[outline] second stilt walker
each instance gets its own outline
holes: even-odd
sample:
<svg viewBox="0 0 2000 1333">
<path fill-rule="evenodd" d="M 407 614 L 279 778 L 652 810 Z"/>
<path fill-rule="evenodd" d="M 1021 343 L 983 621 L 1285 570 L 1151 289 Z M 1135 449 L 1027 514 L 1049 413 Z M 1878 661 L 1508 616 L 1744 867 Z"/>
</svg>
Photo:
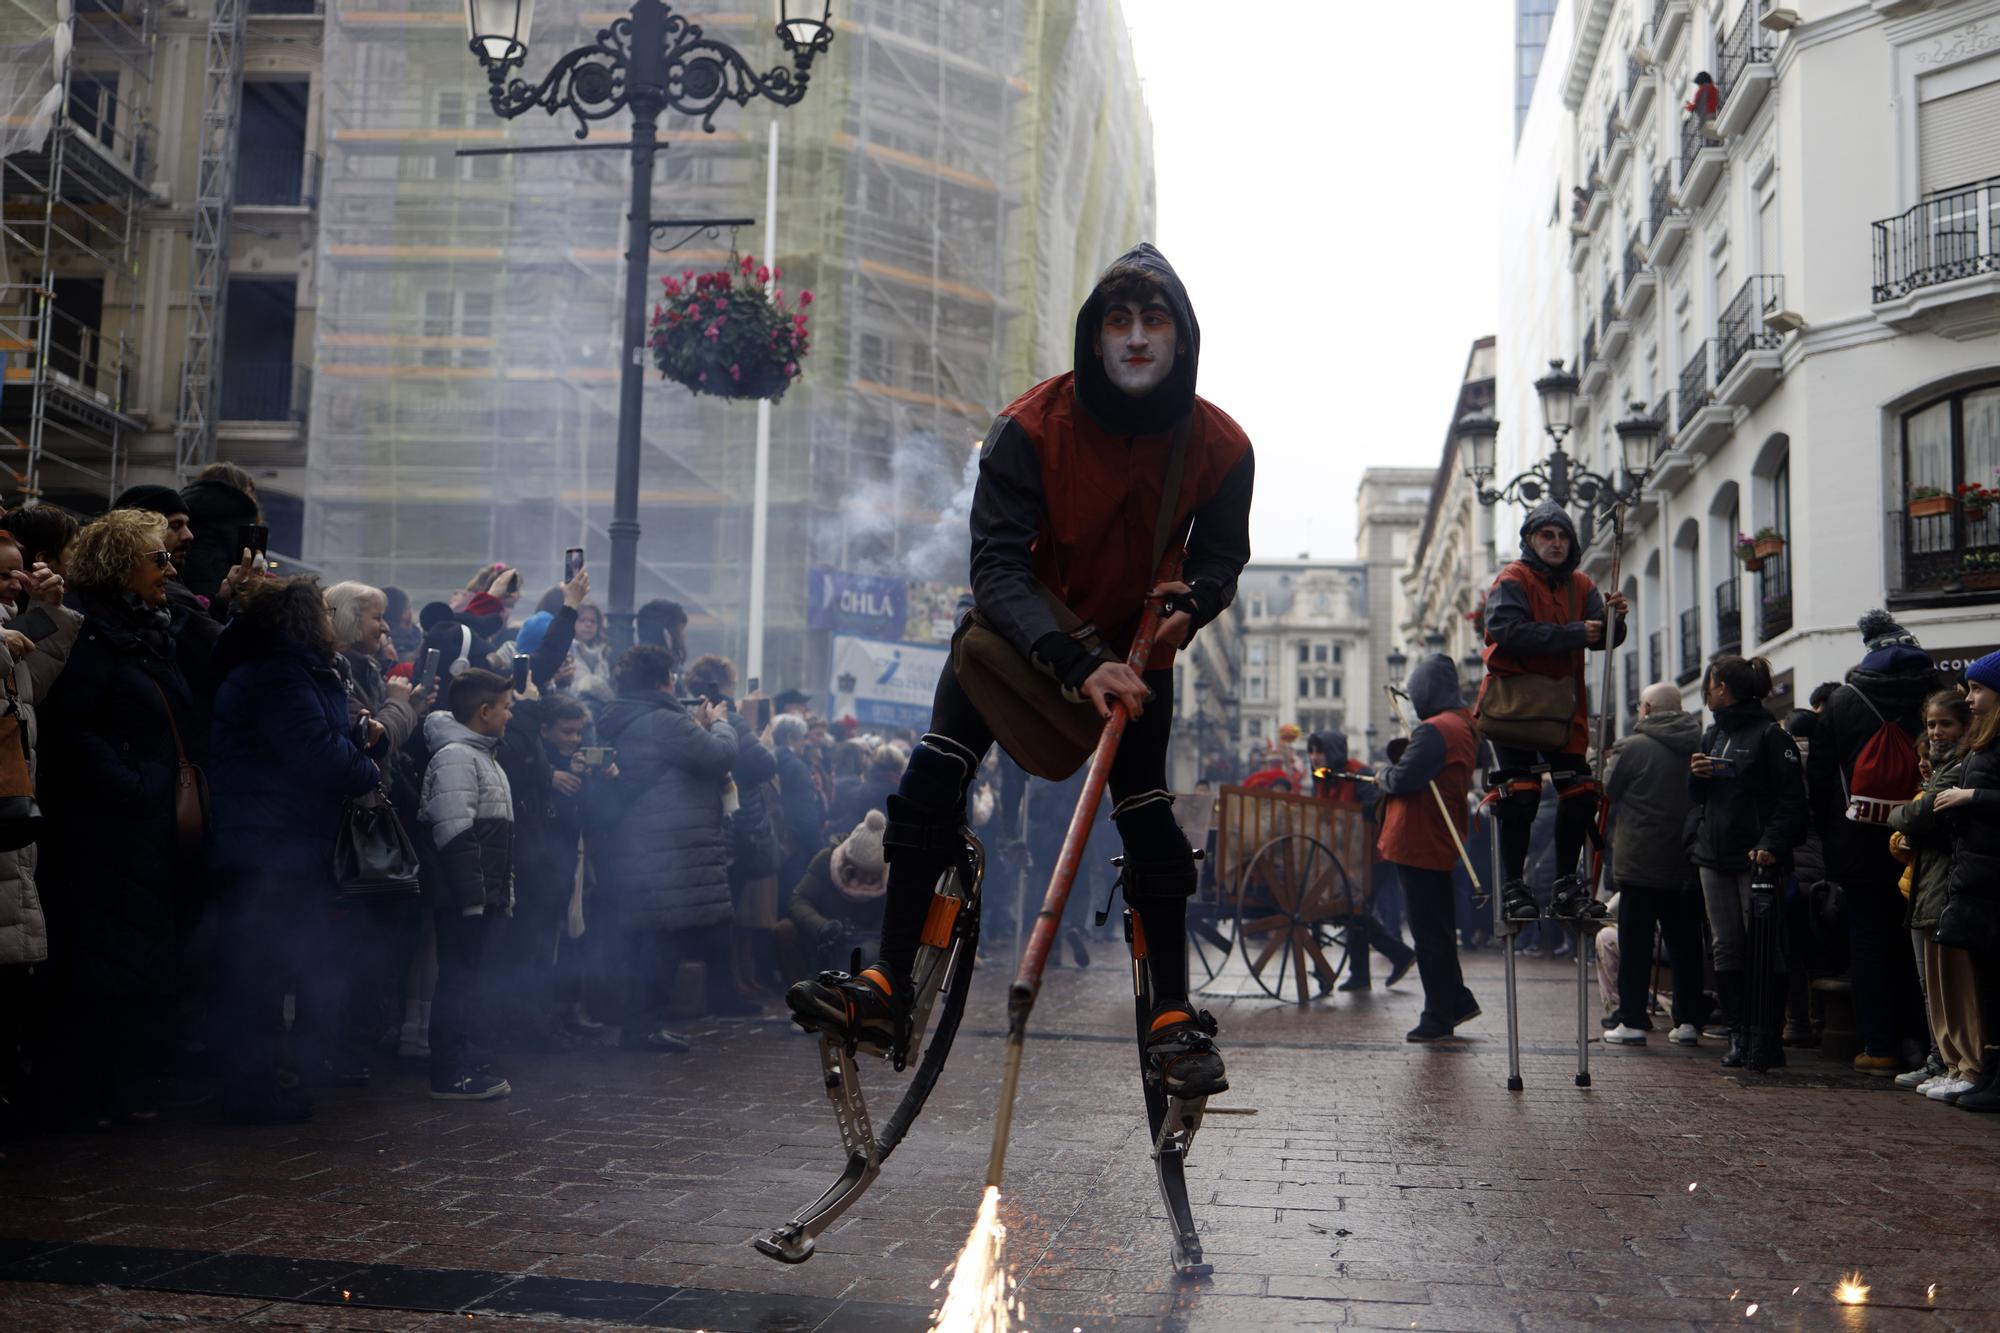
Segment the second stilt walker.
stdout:
<svg viewBox="0 0 2000 1333">
<path fill-rule="evenodd" d="M 1248 550 L 1254 460 L 1248 439 L 1233 419 L 1195 394 L 1200 333 L 1183 284 L 1157 249 L 1142 243 L 1103 274 L 1076 319 L 1074 369 L 1035 386 L 1001 413 L 984 441 L 971 517 L 971 578 L 977 626 L 1017 667 L 1050 687 L 1054 709 L 1023 708 L 1033 688 L 1008 696 L 991 682 L 1010 668 L 987 659 L 977 685 L 961 641 L 940 678 L 931 720 L 889 805 L 884 843 L 889 869 L 879 954 L 857 977 L 828 974 L 792 986 L 787 1001 L 801 1026 L 841 1039 L 897 1049 L 905 1042 L 912 970 L 936 884 L 962 854 L 966 789 L 995 739 L 1038 777 L 1063 777 L 1089 757 L 1099 723 L 1121 702 L 1132 717 L 1109 773 L 1114 819 L 1124 846 L 1123 891 L 1143 930 L 1153 1005 L 1144 1050 L 1149 1069 L 1171 1097 L 1202 1097 L 1227 1087 L 1221 1055 L 1188 1004 L 1184 914 L 1198 877 L 1193 852 L 1173 816 L 1166 774 L 1173 653 L 1231 603 Z M 1146 600 L 1167 593 L 1171 606 L 1142 672 L 1124 663 Z M 1066 705 L 1083 715 L 1073 759 L 1051 758 L 1032 732 Z M 1180 577 L 1154 586 L 1162 555 L 1181 549 Z"/>
</svg>

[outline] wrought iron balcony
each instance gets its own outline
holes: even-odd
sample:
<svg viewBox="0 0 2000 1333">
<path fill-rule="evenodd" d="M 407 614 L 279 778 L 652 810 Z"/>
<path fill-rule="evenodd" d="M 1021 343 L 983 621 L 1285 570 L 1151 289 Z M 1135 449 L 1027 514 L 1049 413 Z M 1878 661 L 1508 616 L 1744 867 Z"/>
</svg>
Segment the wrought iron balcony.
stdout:
<svg viewBox="0 0 2000 1333">
<path fill-rule="evenodd" d="M 1600 327 L 1610 325 L 1617 318 L 1616 281 L 1608 278 L 1601 297 L 1600 310 Z"/>
<path fill-rule="evenodd" d="M 1595 359 L 1597 331 L 1595 325 L 1586 328 L 1583 338 L 1578 363 L 1579 374 L 1587 372 Z"/>
<path fill-rule="evenodd" d="M 1678 656 L 1679 668 L 1676 675 L 1676 682 L 1684 686 L 1691 683 L 1701 674 L 1702 657 L 1699 608 L 1689 608 L 1680 612 L 1678 616 Z"/>
<path fill-rule="evenodd" d="M 1645 268 L 1645 262 L 1641 252 L 1641 239 L 1636 227 L 1626 245 L 1622 269 L 1622 279 L 1628 287 L 1636 275 Z"/>
<path fill-rule="evenodd" d="M 1689 114 L 1683 118 L 1680 128 L 1680 149 L 1679 164 L 1680 180 L 1685 183 L 1703 144 L 1702 123 L 1700 116 Z"/>
<path fill-rule="evenodd" d="M 1717 648 L 1718 653 L 1735 653 L 1742 646 L 1742 621 L 1740 604 L 1739 579 L 1732 576 L 1716 586 L 1714 590 Z"/>
<path fill-rule="evenodd" d="M 1711 401 L 1712 383 L 1709 372 L 1709 344 L 1705 341 L 1697 346 L 1691 358 L 1682 369 L 1679 382 L 1679 412 L 1676 420 L 1678 428 L 1686 428 L 1695 415 Z"/>
<path fill-rule="evenodd" d="M 1782 335 L 1765 327 L 1762 316 L 1781 307 L 1783 302 L 1783 275 L 1757 275 L 1750 277 L 1725 308 L 1717 324 L 1715 378 L 1718 383 L 1724 379 L 1746 352 L 1753 350 L 1777 350 L 1782 344 Z"/>
<path fill-rule="evenodd" d="M 1655 681 L 1663 680 L 1665 676 L 1664 667 L 1664 630 L 1652 630 L 1648 636 L 1648 661 L 1649 679 Z"/>
<path fill-rule="evenodd" d="M 2000 271 L 2000 177 L 1931 197 L 1900 215 L 1873 223 L 1874 253 L 1873 301 L 1880 303 L 1901 299 L 1920 289 Z"/>
<path fill-rule="evenodd" d="M 1753 64 L 1768 64 L 1773 60 L 1774 47 L 1757 21 L 1760 6 L 1744 2 L 1736 24 L 1720 44 L 1718 67 L 1716 76 L 1718 92 L 1726 109 L 1728 100 L 1741 84 L 1749 66 Z"/>
<path fill-rule="evenodd" d="M 1658 236 L 1660 229 L 1674 210 L 1671 200 L 1672 192 L 1672 181 L 1668 172 L 1663 168 L 1655 176 L 1650 198 L 1648 239 L 1649 243 Z"/>
<path fill-rule="evenodd" d="M 1900 547 L 1900 577 L 1897 591 L 1902 597 L 1978 593 L 2000 598 L 2000 575 L 2000 509 L 1976 510 L 1978 519 L 1970 518 L 1962 505 L 1954 504 L 1945 513 L 1913 518 L 1904 507 L 1890 511 L 1885 518 Z"/>
<path fill-rule="evenodd" d="M 1760 603 L 1759 643 L 1768 642 L 1791 629 L 1793 624 L 1792 586 L 1789 570 L 1789 546 L 1786 551 L 1766 559 L 1759 573 Z"/>
</svg>

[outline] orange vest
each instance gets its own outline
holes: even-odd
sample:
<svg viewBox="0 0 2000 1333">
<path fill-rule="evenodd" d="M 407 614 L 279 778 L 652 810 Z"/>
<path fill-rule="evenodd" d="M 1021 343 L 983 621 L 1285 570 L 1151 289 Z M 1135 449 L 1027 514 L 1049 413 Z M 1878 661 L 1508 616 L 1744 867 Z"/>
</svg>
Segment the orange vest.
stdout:
<svg viewBox="0 0 2000 1333">
<path fill-rule="evenodd" d="M 1575 677 L 1577 684 L 1575 709 L 1567 752 L 1584 753 L 1589 746 L 1588 695 L 1584 677 L 1585 650 L 1539 655 L 1514 655 L 1490 640 L 1482 652 L 1486 673 L 1480 685 L 1480 703 L 1492 678 L 1499 675 L 1537 674 L 1554 678 Z M 1533 620 L 1544 623 L 1567 624 L 1583 621 L 1595 583 L 1581 570 L 1572 570 L 1562 588 L 1552 588 L 1545 578 L 1524 562 L 1516 560 L 1503 567 L 1494 583 L 1511 582 L 1524 589 Z"/>
<path fill-rule="evenodd" d="M 1459 864 L 1459 856 L 1436 800 L 1428 788 L 1414 792 L 1383 796 L 1380 805 L 1381 830 L 1377 848 L 1382 860 L 1435 871 L 1449 870 Z M 1458 707 L 1424 720 L 1443 735 L 1447 756 L 1445 766 L 1432 780 L 1462 840 L 1467 832 L 1466 800 L 1476 759 L 1478 741 L 1469 710 Z"/>
</svg>

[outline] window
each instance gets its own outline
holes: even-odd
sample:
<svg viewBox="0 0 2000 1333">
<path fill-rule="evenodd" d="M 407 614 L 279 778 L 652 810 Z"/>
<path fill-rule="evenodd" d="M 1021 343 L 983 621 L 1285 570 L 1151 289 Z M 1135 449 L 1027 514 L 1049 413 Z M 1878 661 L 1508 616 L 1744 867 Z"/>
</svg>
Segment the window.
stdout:
<svg viewBox="0 0 2000 1333">
<path fill-rule="evenodd" d="M 1302 675 L 1297 678 L 1297 698 L 1309 698 L 1310 684 L 1308 677 Z"/>
<path fill-rule="evenodd" d="M 1262 740 L 1264 736 L 1264 719 L 1254 717 L 1247 719 L 1247 735 L 1252 740 Z"/>
<path fill-rule="evenodd" d="M 1249 605 L 1249 616 L 1253 619 L 1262 619 L 1265 613 L 1264 606 L 1264 601 L 1261 595 L 1251 597 Z M 1261 661 L 1261 645 L 1253 645 L 1253 650 L 1259 653 L 1258 661 Z"/>
<path fill-rule="evenodd" d="M 1342 698 L 1342 677 L 1333 677 L 1331 684 L 1331 693 L 1334 698 Z"/>
<path fill-rule="evenodd" d="M 1340 664 L 1342 660 L 1342 645 L 1335 643 L 1332 647 L 1332 660 L 1334 664 Z"/>
<path fill-rule="evenodd" d="M 1246 698 L 1252 702 L 1263 702 L 1265 698 L 1265 677 L 1261 674 L 1251 674 L 1246 677 Z"/>
<path fill-rule="evenodd" d="M 1322 664 L 1329 662 L 1329 646 L 1324 643 L 1314 645 L 1313 657 L 1315 662 Z"/>
<path fill-rule="evenodd" d="M 1310 662 L 1310 646 L 1304 643 L 1300 643 L 1297 648 L 1298 656 L 1298 661 L 1300 665 L 1308 665 Z"/>
<path fill-rule="evenodd" d="M 1260 667 L 1266 665 L 1266 646 L 1261 640 L 1247 644 L 1247 665 Z"/>
<path fill-rule="evenodd" d="M 490 344 L 493 337 L 493 294 L 486 291 L 431 290 L 425 294 L 423 325 L 423 335 L 427 344 L 419 354 L 420 365 L 434 367 L 476 367 L 490 364 L 492 357 Z M 485 342 L 485 346 L 467 345 L 475 340 Z"/>
<path fill-rule="evenodd" d="M 1792 625 L 1792 592 L 1789 573 L 1789 546 L 1775 556 L 1767 558 L 1759 573 L 1760 599 L 1760 640 L 1767 641 L 1789 630 Z M 1788 454 L 1772 477 L 1772 524 L 1781 536 L 1790 537 L 1790 514 L 1789 459 Z"/>
<path fill-rule="evenodd" d="M 1328 698 L 1327 679 L 1323 676 L 1313 678 L 1313 698 Z"/>
<path fill-rule="evenodd" d="M 1969 389 L 1904 415 L 1901 424 L 1901 459 L 1903 488 L 1898 509 L 1890 518 L 1902 531 L 1902 591 L 1960 592 L 1967 574 L 1983 572 L 1988 559 L 2000 555 L 2000 510 L 1976 506 L 1923 504 L 1920 490 L 1955 495 L 1958 485 L 1972 483 L 1993 488 L 2000 472 L 2000 384 Z"/>
</svg>

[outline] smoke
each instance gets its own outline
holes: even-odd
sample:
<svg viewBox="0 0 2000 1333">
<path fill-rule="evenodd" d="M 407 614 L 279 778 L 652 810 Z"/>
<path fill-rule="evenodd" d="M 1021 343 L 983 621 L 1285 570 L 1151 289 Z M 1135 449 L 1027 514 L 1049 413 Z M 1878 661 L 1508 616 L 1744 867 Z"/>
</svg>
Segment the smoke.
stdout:
<svg viewBox="0 0 2000 1333">
<path fill-rule="evenodd" d="M 886 477 L 850 487 L 840 500 L 837 520 L 822 524 L 814 542 L 815 562 L 863 574 L 962 585 L 969 581 L 969 515 L 977 477 L 978 449 L 960 448 L 933 435 L 919 433 L 901 437 L 893 446 Z"/>
</svg>

